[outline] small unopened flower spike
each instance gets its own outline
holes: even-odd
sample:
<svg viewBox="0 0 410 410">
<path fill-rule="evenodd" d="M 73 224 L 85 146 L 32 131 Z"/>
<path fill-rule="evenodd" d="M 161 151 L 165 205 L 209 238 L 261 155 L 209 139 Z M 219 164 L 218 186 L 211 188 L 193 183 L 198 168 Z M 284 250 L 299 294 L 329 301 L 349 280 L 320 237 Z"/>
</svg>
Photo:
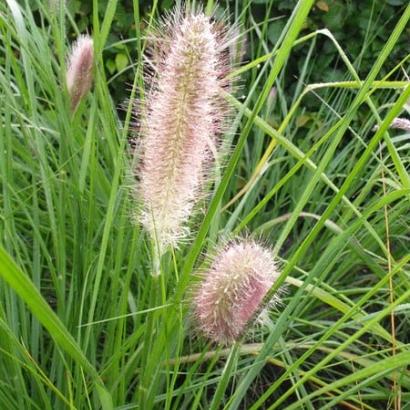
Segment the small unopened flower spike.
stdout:
<svg viewBox="0 0 410 410">
<path fill-rule="evenodd" d="M 203 192 L 203 188 L 206 183 L 213 152 L 218 145 L 217 138 L 221 131 L 227 111 L 221 95 L 222 90 L 230 86 L 226 76 L 230 72 L 229 57 L 229 44 L 226 39 L 228 31 L 201 12 L 184 12 L 177 10 L 159 29 L 150 58 L 154 73 L 152 79 L 148 81 L 151 87 L 145 100 L 145 108 L 141 109 L 139 122 L 143 143 L 137 172 L 140 182 L 138 194 L 142 201 L 142 211 L 141 222 L 158 245 L 160 256 L 171 246 L 175 247 L 188 233 L 187 221 L 191 215 L 195 205 Z"/>
<path fill-rule="evenodd" d="M 399 129 L 401 129 L 405 131 L 410 131 L 410 120 L 405 118 L 400 117 L 396 117 L 392 122 L 390 125 L 390 128 Z M 377 124 L 373 129 L 374 131 L 378 130 L 379 126 Z"/>
<path fill-rule="evenodd" d="M 73 45 L 70 52 L 67 63 L 66 85 L 71 99 L 71 107 L 72 111 L 75 111 L 81 99 L 87 94 L 90 89 L 92 84 L 93 64 L 94 59 L 93 56 L 93 41 L 91 37 L 87 35 L 81 35 Z"/>
<path fill-rule="evenodd" d="M 401 129 L 406 131 L 410 131 L 410 120 L 405 118 L 398 117 L 394 119 L 390 127 L 392 128 Z"/>
<path fill-rule="evenodd" d="M 204 278 L 193 296 L 194 314 L 197 323 L 202 333 L 212 341 L 223 344 L 231 343 L 239 339 L 252 320 L 256 319 L 264 308 L 262 304 L 266 295 L 279 276 L 279 273 L 270 249 L 263 246 L 252 240 L 242 240 L 227 245 L 222 251 L 217 254 L 208 271 L 204 273 Z M 267 304 L 272 305 L 279 303 L 280 299 L 277 292 Z"/>
</svg>

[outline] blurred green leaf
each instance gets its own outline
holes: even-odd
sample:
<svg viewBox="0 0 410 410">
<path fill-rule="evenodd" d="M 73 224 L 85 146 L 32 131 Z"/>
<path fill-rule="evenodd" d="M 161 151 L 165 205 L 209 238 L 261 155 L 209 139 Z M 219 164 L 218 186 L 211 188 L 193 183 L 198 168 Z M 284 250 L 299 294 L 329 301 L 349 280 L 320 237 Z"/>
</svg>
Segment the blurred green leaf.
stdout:
<svg viewBox="0 0 410 410">
<path fill-rule="evenodd" d="M 110 74 L 114 74 L 116 70 L 116 64 L 114 60 L 110 59 L 106 61 L 106 66 Z"/>
<path fill-rule="evenodd" d="M 296 125 L 299 129 L 299 127 L 303 127 L 305 125 L 311 120 L 311 116 L 306 114 L 301 114 L 303 115 L 298 116 L 296 120 Z"/>
<path fill-rule="evenodd" d="M 270 41 L 274 44 L 277 42 L 286 24 L 286 22 L 284 19 L 280 19 L 275 21 L 269 25 L 268 33 L 268 37 Z"/>
<path fill-rule="evenodd" d="M 406 0 L 387 0 L 386 3 L 392 6 L 401 6 L 406 4 L 409 2 Z"/>
<path fill-rule="evenodd" d="M 118 72 L 122 71 L 128 64 L 128 59 L 126 55 L 121 53 L 120 53 L 116 55 L 115 60 L 115 64 Z"/>
</svg>

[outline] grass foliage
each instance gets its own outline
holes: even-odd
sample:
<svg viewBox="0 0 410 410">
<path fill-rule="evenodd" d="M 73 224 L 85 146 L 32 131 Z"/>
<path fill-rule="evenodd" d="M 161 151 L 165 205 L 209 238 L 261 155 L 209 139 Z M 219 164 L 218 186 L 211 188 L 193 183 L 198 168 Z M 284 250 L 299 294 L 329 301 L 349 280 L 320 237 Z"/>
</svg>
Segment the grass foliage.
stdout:
<svg viewBox="0 0 410 410">
<path fill-rule="evenodd" d="M 109 85 L 117 83 L 105 73 L 103 57 L 118 1 L 110 0 L 104 8 L 93 0 L 92 33 L 95 44 L 96 63 L 94 88 L 72 116 L 68 96 L 64 86 L 68 47 L 67 32 L 79 32 L 72 16 L 59 2 L 36 2 L 35 15 L 28 1 L 7 0 L 0 4 L 0 53 L 4 64 L 0 68 L 0 235 L 0 407 L 4 409 L 254 409 L 406 409 L 410 400 L 410 245 L 410 190 L 409 161 L 410 133 L 388 129 L 394 118 L 410 110 L 409 53 L 392 67 L 390 58 L 398 42 L 409 33 L 410 6 L 398 8 L 393 27 L 365 76 L 356 69 L 360 61 L 351 59 L 347 44 L 342 44 L 324 27 L 312 32 L 302 31 L 315 1 L 299 0 L 273 48 L 268 43 L 271 2 L 267 1 L 265 20 L 256 23 L 246 2 L 237 1 L 229 10 L 232 20 L 239 22 L 251 57 L 234 69 L 242 78 L 239 94 L 225 96 L 236 110 L 225 139 L 232 147 L 228 160 L 217 169 L 211 195 L 202 201 L 203 214 L 192 223 L 193 234 L 183 246 L 163 258 L 160 277 L 150 275 L 152 248 L 148 237 L 130 218 L 133 203 L 129 191 L 129 137 L 132 131 L 132 104 L 127 102 L 123 110 L 111 99 Z M 197 279 L 193 273 L 207 262 L 204 255 L 223 239 L 238 235 L 253 235 L 272 246 L 283 271 L 271 294 L 286 283 L 282 307 L 270 313 L 270 323 L 253 328 L 242 342 L 223 348 L 210 344 L 194 331 L 189 304 L 189 288 Z M 138 1 L 132 2 L 138 60 L 124 69 L 133 73 L 133 84 L 116 84 L 130 89 L 130 101 L 142 92 L 144 39 Z M 339 54 L 337 82 L 310 82 L 321 75 L 311 70 L 318 56 L 317 42 L 323 40 Z M 295 49 L 306 48 L 305 60 L 298 62 L 298 74 L 289 79 L 287 62 Z M 371 46 L 375 27 L 369 22 L 364 50 Z M 156 0 L 145 30 L 160 16 Z M 313 117 L 304 107 L 306 99 L 320 107 Z M 215 2 L 209 0 L 204 7 L 212 11 Z"/>
</svg>

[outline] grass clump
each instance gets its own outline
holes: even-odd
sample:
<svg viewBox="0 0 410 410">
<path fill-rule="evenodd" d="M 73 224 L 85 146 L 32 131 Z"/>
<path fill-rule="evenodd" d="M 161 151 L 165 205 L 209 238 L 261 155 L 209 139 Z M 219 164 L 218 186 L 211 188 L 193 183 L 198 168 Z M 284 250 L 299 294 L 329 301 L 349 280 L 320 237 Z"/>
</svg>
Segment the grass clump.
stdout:
<svg viewBox="0 0 410 410">
<path fill-rule="evenodd" d="M 227 11 L 246 47 L 244 61 L 223 74 L 230 78 L 242 76 L 238 92 L 220 85 L 217 107 L 229 104 L 234 110 L 218 147 L 229 154 L 221 164 L 217 155 L 203 188 L 209 193 L 195 198 L 197 214 L 183 220 L 191 233 L 177 244 L 167 241 L 167 251 L 158 259 L 157 238 L 130 220 L 136 206 L 130 191 L 129 159 L 135 99 L 150 102 L 150 90 L 144 76 L 151 61 L 142 59 L 152 28 L 160 17 L 157 1 L 148 20 L 142 24 L 138 1 L 132 1 L 138 59 L 125 68 L 134 80 L 130 87 L 106 73 L 104 58 L 118 3 L 114 0 L 104 6 L 95 0 L 89 33 L 93 41 L 93 87 L 73 103 L 67 85 L 68 32 L 82 33 L 63 1 L 51 8 L 39 1 L 33 10 L 28 3 L 9 0 L 0 4 L 0 177 L 0 333 L 0 407 L 10 409 L 154 408 L 171 409 L 308 408 L 404 409 L 410 398 L 409 302 L 409 204 L 410 194 L 408 129 L 394 127 L 407 118 L 410 87 L 408 79 L 409 55 L 400 55 L 399 63 L 391 67 L 391 57 L 408 29 L 410 6 L 400 8 L 386 40 L 368 71 L 359 70 L 360 61 L 351 58 L 348 44 L 339 43 L 330 30 L 303 31 L 315 2 L 299 0 L 273 46 L 268 42 L 272 2 L 266 1 L 266 14 L 256 22 L 248 2 L 206 2 L 205 13 Z M 193 329 L 190 292 L 199 283 L 195 272 L 209 272 L 213 265 L 202 255 L 214 253 L 215 244 L 237 236 L 270 249 L 279 268 L 272 283 L 257 294 L 267 301 L 286 283 L 280 308 L 269 310 L 262 326 L 247 324 L 247 331 L 224 347 L 209 342 Z M 335 80 L 318 82 L 311 69 L 318 55 L 317 40 L 325 38 L 340 56 Z M 110 87 L 129 87 L 129 100 L 121 110 L 113 99 Z M 370 49 L 377 29 L 370 18 L 363 50 Z M 288 66 L 290 56 L 302 47 L 308 51 L 296 68 Z M 318 108 L 313 115 L 306 108 L 313 99 Z M 241 300 L 233 289 L 232 298 L 239 305 Z M 151 274 L 159 266 L 160 276 Z"/>
</svg>

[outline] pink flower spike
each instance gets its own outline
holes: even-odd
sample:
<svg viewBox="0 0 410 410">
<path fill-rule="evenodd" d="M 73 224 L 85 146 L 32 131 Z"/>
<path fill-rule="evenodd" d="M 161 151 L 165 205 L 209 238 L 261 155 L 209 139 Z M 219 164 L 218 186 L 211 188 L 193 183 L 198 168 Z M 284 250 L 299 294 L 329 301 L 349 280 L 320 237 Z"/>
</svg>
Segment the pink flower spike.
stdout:
<svg viewBox="0 0 410 410">
<path fill-rule="evenodd" d="M 138 167 L 135 173 L 139 176 L 140 185 L 137 193 L 142 203 L 142 214 L 140 220 L 145 228 L 158 245 L 160 257 L 169 247 L 177 247 L 180 240 L 186 237 L 189 231 L 187 223 L 208 179 L 212 153 L 218 145 L 217 137 L 221 133 L 227 110 L 220 93 L 231 84 L 225 77 L 230 72 L 229 57 L 229 45 L 226 41 L 227 31 L 221 28 L 221 22 L 217 23 L 201 12 L 182 12 L 177 10 L 173 16 L 168 18 L 158 30 L 150 60 L 154 70 L 153 78 L 149 82 L 151 87 L 145 101 L 145 108 L 141 109 L 139 122 L 142 139 L 142 150 Z"/>
<path fill-rule="evenodd" d="M 91 87 L 92 82 L 93 56 L 93 41 L 91 37 L 87 35 L 81 35 L 73 45 L 67 61 L 66 85 L 71 99 L 71 110 L 75 111 L 81 99 L 87 94 Z"/>
<path fill-rule="evenodd" d="M 244 332 L 250 321 L 257 318 L 263 307 L 262 302 L 270 289 L 279 276 L 279 273 L 270 250 L 251 240 L 242 240 L 227 245 L 215 258 L 210 268 L 204 275 L 204 280 L 198 287 L 193 298 L 194 306 L 194 313 L 199 327 L 206 337 L 217 343 L 227 344 L 236 341 Z M 280 300 L 278 293 L 268 302 L 272 305 L 278 304 Z"/>
<path fill-rule="evenodd" d="M 409 120 L 405 118 L 398 117 L 396 118 L 395 118 L 390 126 L 392 128 L 401 129 L 407 131 L 407 132 L 410 131 L 410 120 Z"/>
<path fill-rule="evenodd" d="M 399 117 L 395 117 L 391 124 L 389 128 L 396 129 L 400 129 L 405 131 L 408 132 L 410 131 L 410 120 L 405 118 Z M 377 131 L 379 128 L 378 124 L 373 127 L 373 131 Z"/>
</svg>

